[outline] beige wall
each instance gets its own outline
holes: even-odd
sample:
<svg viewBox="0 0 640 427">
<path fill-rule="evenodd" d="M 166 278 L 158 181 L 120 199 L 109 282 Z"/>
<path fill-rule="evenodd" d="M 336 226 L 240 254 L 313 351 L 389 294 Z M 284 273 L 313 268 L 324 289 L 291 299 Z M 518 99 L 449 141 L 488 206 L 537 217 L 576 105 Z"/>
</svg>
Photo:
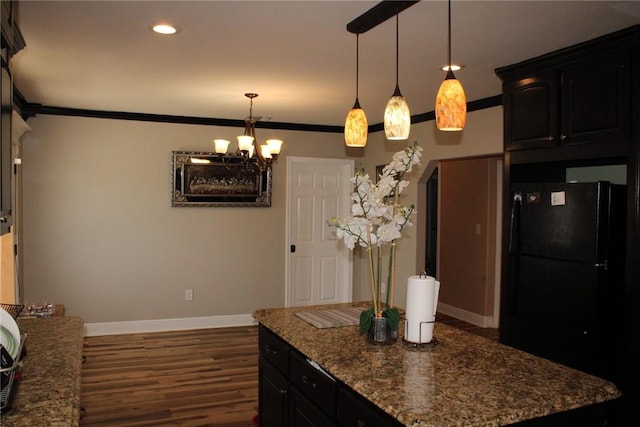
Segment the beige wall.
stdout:
<svg viewBox="0 0 640 427">
<path fill-rule="evenodd" d="M 406 142 L 386 142 L 382 131 L 371 135 L 365 150 L 345 150 L 342 135 L 257 129 L 259 139 L 280 136 L 286 141 L 282 156 L 275 168 L 273 204 L 271 208 L 170 208 L 169 203 L 170 151 L 175 150 L 210 150 L 213 136 L 233 139 L 240 129 L 200 126 L 52 116 L 43 115 L 28 120 L 32 132 L 23 137 L 23 227 L 24 302 L 47 301 L 66 304 L 67 314 L 83 316 L 87 323 L 226 315 L 251 313 L 256 308 L 284 305 L 285 253 L 285 168 L 287 155 L 342 158 L 351 156 L 371 171 L 377 164 L 388 163 L 392 154 L 405 146 Z M 413 125 L 410 141 L 417 140 L 424 149 L 422 165 L 413 175 L 422 179 L 421 190 L 424 194 L 424 168 L 433 160 L 500 153 L 502 149 L 502 109 L 497 107 L 470 113 L 464 133 L 446 134 L 434 130 L 432 122 Z M 399 243 L 396 304 L 405 306 L 407 277 L 423 269 L 424 249 L 424 212 L 419 211 L 415 219 L 416 224 Z M 360 258 L 356 255 L 354 269 L 354 299 L 369 299 Z M 405 203 L 420 203 L 415 178 L 405 196 Z M 184 289 L 194 289 L 194 301 L 184 302 Z"/>
<path fill-rule="evenodd" d="M 282 155 L 275 167 L 272 208 L 170 208 L 170 163 L 172 150 L 210 150 L 213 136 L 234 139 L 241 129 L 128 121 L 51 116 L 40 116 L 29 120 L 32 132 L 23 138 L 24 248 L 25 302 L 46 301 L 66 304 L 67 314 L 83 316 L 86 323 L 210 316 L 252 313 L 257 307 L 284 306 L 285 254 L 285 200 L 286 156 L 346 157 L 342 135 L 257 129 L 259 138 L 281 136 L 285 141 Z M 194 301 L 184 301 L 184 289 L 193 289 Z"/>
<path fill-rule="evenodd" d="M 0 302 L 7 304 L 14 304 L 16 301 L 15 282 L 14 277 L 15 273 L 14 268 L 13 243 L 13 233 L 10 232 L 0 236 Z"/>
</svg>

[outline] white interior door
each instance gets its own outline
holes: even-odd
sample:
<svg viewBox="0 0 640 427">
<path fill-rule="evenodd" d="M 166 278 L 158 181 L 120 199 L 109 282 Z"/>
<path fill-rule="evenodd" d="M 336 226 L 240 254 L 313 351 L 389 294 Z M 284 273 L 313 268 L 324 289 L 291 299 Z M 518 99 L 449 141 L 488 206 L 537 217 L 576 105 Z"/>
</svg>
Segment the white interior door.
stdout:
<svg viewBox="0 0 640 427">
<path fill-rule="evenodd" d="M 287 202 L 287 236 L 289 244 L 287 260 L 286 299 L 286 306 L 298 306 L 350 302 L 352 297 L 352 261 L 351 252 L 337 241 L 334 228 L 327 225 L 332 217 L 343 218 L 347 216 L 350 210 L 351 179 L 354 169 L 353 160 L 288 157 L 287 162 L 288 181 Z"/>
</svg>

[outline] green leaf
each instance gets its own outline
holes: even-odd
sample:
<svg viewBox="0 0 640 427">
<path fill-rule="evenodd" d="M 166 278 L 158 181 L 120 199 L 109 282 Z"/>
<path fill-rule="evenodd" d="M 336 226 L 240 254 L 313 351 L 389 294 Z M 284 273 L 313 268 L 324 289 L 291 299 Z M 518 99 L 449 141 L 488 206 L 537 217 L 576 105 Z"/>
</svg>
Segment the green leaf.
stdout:
<svg viewBox="0 0 640 427">
<path fill-rule="evenodd" d="M 387 318 L 387 323 L 391 331 L 395 331 L 398 329 L 398 325 L 400 320 L 400 315 L 399 311 L 395 308 L 385 308 L 383 311 L 383 316 Z"/>
<path fill-rule="evenodd" d="M 360 335 L 365 335 L 371 326 L 372 318 L 374 315 L 374 310 L 371 306 L 369 309 L 362 311 L 360 315 L 359 332 Z"/>
</svg>

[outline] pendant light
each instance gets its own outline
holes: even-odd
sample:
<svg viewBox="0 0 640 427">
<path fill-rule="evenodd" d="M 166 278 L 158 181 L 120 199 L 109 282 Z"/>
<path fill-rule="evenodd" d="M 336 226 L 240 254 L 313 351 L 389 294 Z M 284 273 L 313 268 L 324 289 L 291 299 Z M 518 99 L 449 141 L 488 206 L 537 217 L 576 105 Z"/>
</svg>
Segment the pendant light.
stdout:
<svg viewBox="0 0 640 427">
<path fill-rule="evenodd" d="M 436 98 L 435 110 L 437 129 L 444 131 L 460 131 L 464 129 L 466 118 L 466 98 L 461 84 L 455 77 L 452 70 L 451 53 L 451 0 L 449 0 L 448 5 L 448 71 L 438 91 Z"/>
<path fill-rule="evenodd" d="M 364 147 L 367 141 L 368 127 L 367 119 L 364 111 L 360 106 L 358 98 L 359 61 L 359 34 L 356 34 L 356 97 L 355 102 L 352 108 L 348 113 L 345 123 L 344 137 L 346 146 L 353 147 Z"/>
<path fill-rule="evenodd" d="M 405 99 L 401 94 L 398 82 L 399 68 L 399 35 L 398 14 L 396 14 L 396 84 L 394 93 L 387 103 L 384 114 L 384 125 L 385 135 L 388 140 L 405 140 L 409 138 L 411 120 L 409 107 Z"/>
</svg>

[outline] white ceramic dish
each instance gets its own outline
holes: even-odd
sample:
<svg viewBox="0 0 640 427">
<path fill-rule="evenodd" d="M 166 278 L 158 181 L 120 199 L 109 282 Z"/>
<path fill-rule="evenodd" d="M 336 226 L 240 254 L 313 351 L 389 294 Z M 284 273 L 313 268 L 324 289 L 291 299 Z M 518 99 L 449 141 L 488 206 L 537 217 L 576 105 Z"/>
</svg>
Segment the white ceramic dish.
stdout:
<svg viewBox="0 0 640 427">
<path fill-rule="evenodd" d="M 0 308 L 0 324 L 3 328 L 0 328 L 0 339 L 12 358 L 16 359 L 20 345 L 21 337 L 18 325 L 13 317 L 7 312 L 4 309 Z"/>
</svg>

